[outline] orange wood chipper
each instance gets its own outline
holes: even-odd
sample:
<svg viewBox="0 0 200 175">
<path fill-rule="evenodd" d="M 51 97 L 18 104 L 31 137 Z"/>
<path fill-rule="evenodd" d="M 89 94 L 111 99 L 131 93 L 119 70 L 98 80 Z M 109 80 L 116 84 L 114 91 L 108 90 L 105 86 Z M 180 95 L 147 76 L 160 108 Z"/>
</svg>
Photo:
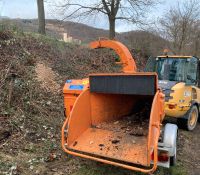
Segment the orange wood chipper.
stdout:
<svg viewBox="0 0 200 175">
<path fill-rule="evenodd" d="M 66 119 L 62 128 L 62 146 L 64 151 L 69 154 L 117 166 L 136 171 L 147 173 L 151 173 L 155 171 L 158 166 L 168 167 L 175 164 L 176 158 L 177 125 L 167 123 L 164 127 L 162 123 L 164 116 L 164 95 L 158 87 L 158 79 L 156 73 L 151 73 L 137 72 L 135 62 L 129 50 L 120 42 L 111 40 L 100 40 L 90 43 L 91 48 L 111 48 L 119 55 L 123 73 L 93 74 L 88 78 L 81 80 L 67 80 L 63 89 L 64 95 L 64 102 Z"/>
</svg>

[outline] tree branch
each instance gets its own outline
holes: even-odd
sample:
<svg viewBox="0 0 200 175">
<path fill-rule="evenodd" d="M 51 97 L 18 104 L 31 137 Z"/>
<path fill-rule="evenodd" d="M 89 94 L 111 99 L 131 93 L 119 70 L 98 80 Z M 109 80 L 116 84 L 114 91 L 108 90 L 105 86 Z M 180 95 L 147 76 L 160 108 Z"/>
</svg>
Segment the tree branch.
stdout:
<svg viewBox="0 0 200 175">
<path fill-rule="evenodd" d="M 111 13 L 111 12 L 105 0 L 102 0 L 102 3 L 108 15 L 112 14 Z"/>
</svg>

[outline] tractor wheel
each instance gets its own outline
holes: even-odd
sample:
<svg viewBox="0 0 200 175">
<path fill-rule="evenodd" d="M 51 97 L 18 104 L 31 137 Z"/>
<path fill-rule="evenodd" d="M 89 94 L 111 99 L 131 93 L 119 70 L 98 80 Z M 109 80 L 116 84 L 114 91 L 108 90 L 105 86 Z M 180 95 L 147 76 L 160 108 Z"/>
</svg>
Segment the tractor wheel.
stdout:
<svg viewBox="0 0 200 175">
<path fill-rule="evenodd" d="M 178 118 L 177 123 L 179 127 L 180 128 L 190 131 L 194 130 L 194 128 L 195 128 L 199 117 L 199 113 L 198 109 L 196 105 L 193 105 L 189 111 L 187 112 L 186 117 L 187 118 Z"/>
</svg>

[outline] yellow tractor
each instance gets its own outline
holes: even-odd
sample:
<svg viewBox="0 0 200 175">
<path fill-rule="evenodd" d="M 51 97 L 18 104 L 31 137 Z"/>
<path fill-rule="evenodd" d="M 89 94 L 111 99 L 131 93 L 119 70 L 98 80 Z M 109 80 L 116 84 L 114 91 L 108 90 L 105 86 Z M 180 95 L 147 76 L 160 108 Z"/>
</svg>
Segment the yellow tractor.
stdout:
<svg viewBox="0 0 200 175">
<path fill-rule="evenodd" d="M 151 57 L 147 62 L 145 71 L 150 72 L 157 72 L 159 81 L 159 86 L 162 90 L 165 95 L 165 115 L 171 117 L 177 118 L 177 123 L 180 128 L 185 129 L 190 131 L 195 128 L 199 117 L 200 103 L 200 62 L 199 58 L 192 56 L 180 56 L 162 55 L 164 56 Z"/>
</svg>

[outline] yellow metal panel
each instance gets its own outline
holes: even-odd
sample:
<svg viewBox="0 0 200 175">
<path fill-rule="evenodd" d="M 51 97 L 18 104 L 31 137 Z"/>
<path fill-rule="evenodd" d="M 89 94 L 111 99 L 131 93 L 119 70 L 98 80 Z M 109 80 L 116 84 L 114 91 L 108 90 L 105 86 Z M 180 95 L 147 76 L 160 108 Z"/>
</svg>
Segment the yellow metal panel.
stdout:
<svg viewBox="0 0 200 175">
<path fill-rule="evenodd" d="M 173 98 L 168 101 L 169 102 L 165 102 L 165 112 L 167 116 L 176 117 L 181 117 L 190 109 L 192 98 L 192 86 L 188 86 L 184 84 L 186 83 L 181 82 L 172 87 L 172 89 L 173 91 L 170 96 Z M 174 105 L 175 107 L 172 109 L 168 106 L 170 105 Z"/>
</svg>

